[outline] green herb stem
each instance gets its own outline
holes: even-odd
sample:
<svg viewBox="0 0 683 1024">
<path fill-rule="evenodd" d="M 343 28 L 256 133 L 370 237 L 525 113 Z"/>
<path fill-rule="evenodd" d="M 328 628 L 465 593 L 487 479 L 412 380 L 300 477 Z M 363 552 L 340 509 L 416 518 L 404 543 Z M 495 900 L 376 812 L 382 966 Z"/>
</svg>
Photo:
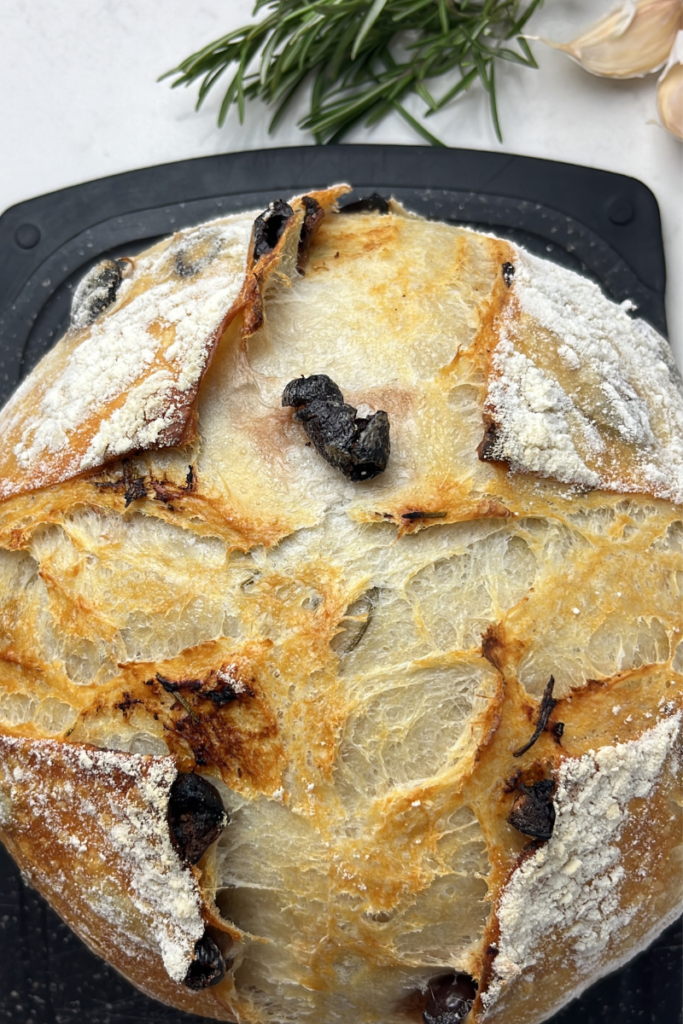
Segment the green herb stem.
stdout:
<svg viewBox="0 0 683 1024">
<path fill-rule="evenodd" d="M 443 144 L 403 105 L 408 96 L 415 93 L 426 105 L 423 117 L 431 116 L 465 92 L 478 77 L 488 94 L 496 136 L 502 141 L 496 98 L 496 61 L 503 60 L 536 69 L 537 65 L 527 40 L 520 33 L 542 0 L 356 0 L 257 0 L 253 14 L 267 12 L 263 19 L 234 30 L 188 57 L 161 78 L 173 77 L 172 88 L 199 82 L 197 109 L 225 73 L 234 68 L 219 110 L 218 123 L 222 126 L 232 105 L 237 107 L 240 123 L 244 122 L 247 100 L 258 99 L 275 108 L 268 130 L 273 131 L 296 95 L 310 85 L 310 110 L 298 125 L 310 131 L 318 143 L 339 141 L 359 120 L 370 126 L 396 110 L 414 130 L 434 146 Z M 434 94 L 437 81 L 454 70 L 461 77 L 439 97 Z"/>
</svg>

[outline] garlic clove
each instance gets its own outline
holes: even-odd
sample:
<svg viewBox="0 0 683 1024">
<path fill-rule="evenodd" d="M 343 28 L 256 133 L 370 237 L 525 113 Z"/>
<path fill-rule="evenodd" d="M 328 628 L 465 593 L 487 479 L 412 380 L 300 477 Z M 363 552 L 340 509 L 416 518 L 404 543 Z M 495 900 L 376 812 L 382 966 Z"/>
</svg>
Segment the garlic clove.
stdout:
<svg viewBox="0 0 683 1024">
<path fill-rule="evenodd" d="M 659 80 L 657 95 L 657 106 L 662 125 L 675 136 L 683 141 L 683 31 L 679 31 L 677 35 L 668 60 L 663 72 Z"/>
<path fill-rule="evenodd" d="M 571 42 L 563 44 L 543 39 L 547 44 L 568 54 L 586 70 L 595 75 L 621 79 L 639 77 L 660 69 L 666 62 L 677 33 L 683 26 L 683 0 L 626 0 L 620 7 L 598 21 L 580 36 Z"/>
</svg>

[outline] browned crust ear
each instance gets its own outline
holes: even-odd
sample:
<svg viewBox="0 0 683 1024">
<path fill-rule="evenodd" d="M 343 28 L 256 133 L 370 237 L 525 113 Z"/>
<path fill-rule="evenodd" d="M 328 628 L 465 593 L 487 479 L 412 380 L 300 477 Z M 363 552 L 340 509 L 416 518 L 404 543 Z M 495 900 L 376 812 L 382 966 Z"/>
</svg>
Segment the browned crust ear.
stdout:
<svg viewBox="0 0 683 1024">
<path fill-rule="evenodd" d="M 104 958 L 145 993 L 171 1005 L 222 1020 L 231 1017 L 228 995 L 233 985 L 229 976 L 216 987 L 195 993 L 169 976 L 169 965 L 178 975 L 191 960 L 195 941 L 204 932 L 205 922 L 217 927 L 216 911 L 204 900 L 199 885 L 200 871 L 183 864 L 171 845 L 166 818 L 169 788 L 177 773 L 173 758 L 144 756 L 52 741 L 24 739 L 0 735 L 0 837 L 28 880 L 95 953 Z"/>
<path fill-rule="evenodd" d="M 593 282 L 508 244 L 507 253 L 500 242 L 500 272 L 477 345 L 486 381 L 483 439 L 476 450 L 481 461 L 490 463 L 502 475 L 506 470 L 587 490 L 645 494 L 679 503 L 683 502 L 683 463 L 681 459 L 680 434 L 683 411 L 680 375 L 664 340 L 645 322 L 633 320 L 606 298 Z"/>
<path fill-rule="evenodd" d="M 277 271 L 286 278 L 300 268 L 302 254 L 299 250 L 299 243 L 307 216 L 306 200 L 314 200 L 318 205 L 323 216 L 317 219 L 312 235 L 316 232 L 325 214 L 336 211 L 338 198 L 352 189 L 347 185 L 339 185 L 324 190 L 308 192 L 291 200 L 290 205 L 293 213 L 274 249 L 259 259 L 254 260 L 254 231 L 250 240 L 249 263 L 238 305 L 243 317 L 242 338 L 252 337 L 262 326 L 264 318 L 263 297 L 269 280 Z"/>
<path fill-rule="evenodd" d="M 198 390 L 222 336 L 239 313 L 243 316 L 245 334 L 253 333 L 263 321 L 263 292 L 272 273 L 295 273 L 298 243 L 306 214 L 306 199 L 315 201 L 324 215 L 349 188 L 343 184 L 291 200 L 293 214 L 275 248 L 256 263 L 253 258 L 253 214 L 238 215 L 182 231 L 130 261 L 133 268 L 110 307 L 84 328 L 71 328 L 57 346 L 49 352 L 0 413 L 3 447 L 0 453 L 0 500 L 60 483 L 135 452 L 181 446 L 195 440 Z"/>
<path fill-rule="evenodd" d="M 630 703 L 624 706 L 622 722 L 655 718 L 645 709 L 656 705 L 652 689 L 667 693 L 666 675 L 642 669 L 642 690 L 617 677 L 572 693 L 558 701 L 552 718 L 568 722 L 560 745 L 549 728 L 520 762 L 512 762 L 516 739 L 533 727 L 527 723 L 528 699 L 514 678 L 508 687 L 502 725 L 481 755 L 479 769 L 488 805 L 477 807 L 485 824 L 498 834 L 489 847 L 494 871 L 489 881 L 493 904 L 476 967 L 479 989 L 472 1016 L 475 1024 L 539 1024 L 608 971 L 615 970 L 647 945 L 680 913 L 682 893 L 679 855 L 681 836 L 680 714 L 663 713 L 654 727 L 632 731 L 628 740 L 642 749 L 627 756 L 625 747 L 615 743 L 606 719 L 621 709 L 614 703 L 628 691 Z M 532 783 L 542 778 L 554 778 L 557 788 L 553 798 L 558 817 L 551 842 L 529 840 L 505 824 L 518 782 Z M 594 916 L 572 918 L 570 901 L 564 928 L 556 923 L 570 895 L 589 904 L 591 892 L 602 893 L 600 872 L 615 870 L 621 878 L 617 909 L 593 908 Z M 580 950 L 583 933 L 588 943 L 602 913 L 606 921 L 623 919 L 613 931 L 607 926 L 603 947 L 590 968 Z M 483 655 L 511 674 L 505 655 L 505 637 L 495 628 L 484 638 Z M 595 879 L 571 887 L 582 857 L 604 848 L 606 865 L 593 867 Z M 582 843 L 585 834 L 600 827 L 609 803 L 608 817 L 622 823 L 614 832 L 605 831 L 604 846 Z M 516 958 L 529 940 L 523 933 L 529 921 L 539 940 L 533 946 L 533 966 L 520 969 Z M 514 889 L 519 927 L 511 934 L 507 895 Z M 594 803 L 589 798 L 596 780 L 613 794 Z M 562 773 L 582 779 L 573 791 Z M 665 744 L 652 738 L 665 730 L 671 738 Z M 515 739 L 507 730 L 515 717 Z M 529 722 L 538 714 L 538 704 L 532 711 Z"/>
<path fill-rule="evenodd" d="M 525 1024 L 544 1021 L 604 975 L 617 969 L 650 945 L 657 935 L 680 915 L 682 904 L 677 851 L 680 847 L 680 784 L 676 778 L 675 765 L 669 763 L 649 800 L 634 800 L 629 808 L 629 820 L 617 845 L 626 878 L 620 902 L 631 918 L 622 934 L 613 941 L 610 958 L 596 957 L 592 973 L 578 969 L 565 942 L 547 933 L 541 937 L 534 970 L 504 983 L 491 1005 L 486 1006 L 486 992 L 495 987 L 497 962 L 507 952 L 502 942 L 498 912 L 506 888 L 502 886 L 484 938 L 479 990 L 473 1013 L 474 1024 Z M 506 884 L 510 883 L 523 866 L 537 855 L 542 844 L 531 841 L 520 854 Z M 539 907 L 534 905 L 532 913 L 539 914 Z"/>
<path fill-rule="evenodd" d="M 4 442 L 0 458 L 0 499 L 60 483 L 92 471 L 113 460 L 138 451 L 173 447 L 190 442 L 196 435 L 196 402 L 201 381 L 221 337 L 238 311 L 238 303 L 229 299 L 231 287 L 237 300 L 244 271 L 250 224 L 228 218 L 202 228 L 181 232 L 137 257 L 135 274 L 123 284 L 120 297 L 95 322 L 78 330 L 71 329 L 53 350 L 48 353 L 0 413 L 0 427 Z M 201 229 L 224 250 L 185 279 L 172 269 L 188 246 L 202 243 Z M 192 321 L 181 315 L 187 300 L 193 305 Z M 145 357 L 137 360 L 133 349 L 145 350 Z M 212 309 L 213 296 L 220 293 L 221 297 Z"/>
</svg>

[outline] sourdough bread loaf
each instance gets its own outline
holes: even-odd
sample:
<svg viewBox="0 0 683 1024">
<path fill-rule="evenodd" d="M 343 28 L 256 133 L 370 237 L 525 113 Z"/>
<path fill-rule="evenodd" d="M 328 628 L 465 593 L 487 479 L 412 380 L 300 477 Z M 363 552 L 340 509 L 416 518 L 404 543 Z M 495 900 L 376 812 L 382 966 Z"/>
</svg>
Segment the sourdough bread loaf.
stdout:
<svg viewBox="0 0 683 1024">
<path fill-rule="evenodd" d="M 683 388 L 667 346 L 651 327 L 606 299 L 595 284 L 497 238 L 416 217 L 379 196 L 339 209 L 345 185 L 182 231 L 137 257 L 98 265 L 75 292 L 71 327 L 0 413 L 4 444 L 0 459 L 0 835 L 24 873 L 84 940 L 144 991 L 183 1010 L 247 1024 L 481 1024 L 535 1024 L 647 944 L 680 911 L 682 866 L 680 736 L 683 678 Z"/>
</svg>

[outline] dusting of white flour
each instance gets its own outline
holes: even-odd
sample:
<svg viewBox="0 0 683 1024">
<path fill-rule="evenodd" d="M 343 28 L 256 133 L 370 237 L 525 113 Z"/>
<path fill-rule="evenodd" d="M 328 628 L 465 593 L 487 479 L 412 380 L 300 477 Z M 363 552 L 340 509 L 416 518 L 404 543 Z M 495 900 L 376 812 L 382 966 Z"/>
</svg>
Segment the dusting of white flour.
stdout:
<svg viewBox="0 0 683 1024">
<path fill-rule="evenodd" d="M 518 320 L 513 307 L 499 322 L 500 340 L 493 357 L 494 376 L 490 383 L 487 405 L 499 429 L 495 455 L 509 462 L 513 470 L 552 477 L 561 482 L 616 491 L 638 490 L 683 503 L 683 385 L 666 342 L 648 323 L 630 318 L 625 310 L 606 299 L 594 283 L 570 271 L 517 249 L 513 294 L 521 314 L 532 333 L 530 355 L 520 350 L 517 334 Z M 539 328 L 557 338 L 557 353 L 573 383 L 568 389 L 534 360 L 533 331 Z M 632 450 L 634 475 L 628 480 L 620 479 L 604 457 L 613 436 Z"/>
<path fill-rule="evenodd" d="M 637 740 L 599 748 L 579 758 L 565 760 L 556 774 L 557 787 L 554 799 L 556 820 L 552 838 L 516 869 L 503 892 L 497 912 L 500 934 L 492 984 L 482 998 L 485 1008 L 492 1007 L 505 985 L 537 963 L 545 941 L 554 932 L 561 932 L 567 948 L 566 957 L 576 965 L 577 979 L 591 977 L 599 963 L 605 964 L 605 955 L 615 934 L 632 920 L 637 907 L 620 907 L 620 888 L 625 875 L 616 843 L 628 818 L 628 803 L 633 799 L 649 796 L 679 732 L 681 713 L 659 722 Z"/>
<path fill-rule="evenodd" d="M 0 791 L 10 806 L 19 801 L 51 828 L 59 842 L 74 849 L 74 854 L 87 854 L 89 840 L 100 851 L 104 851 L 107 863 L 124 864 L 130 883 L 126 895 L 144 919 L 160 951 L 165 968 L 172 979 L 181 983 L 193 957 L 195 943 L 204 933 L 200 895 L 191 869 L 183 864 L 172 845 L 167 820 L 168 795 L 178 772 L 171 757 L 152 757 L 62 744 L 50 740 L 32 741 L 3 737 L 2 742 L 25 766 L 12 771 L 4 760 L 0 762 Z M 113 927 L 122 927 L 122 908 L 105 895 L 101 877 L 97 878 L 100 892 L 89 894 L 89 900 Z M 79 838 L 64 832 L 64 807 L 87 823 Z M 68 778 L 51 784 L 48 768 L 55 761 Z M 84 794 L 82 783 L 84 772 L 97 792 L 97 803 Z M 121 774 L 133 786 L 127 790 L 120 787 Z M 3 825 L 11 825 L 11 813 L 5 810 Z M 118 874 L 112 874 L 112 886 L 118 888 Z M 22 783 L 19 793 L 15 784 Z"/>
<path fill-rule="evenodd" d="M 51 455 L 66 453 L 80 427 L 125 394 L 125 401 L 102 421 L 86 452 L 75 453 L 66 475 L 83 471 L 132 450 L 152 447 L 179 416 L 177 396 L 189 393 L 198 385 L 218 330 L 236 299 L 243 284 L 254 213 L 244 213 L 182 232 L 161 252 L 136 259 L 134 273 L 120 284 L 115 310 L 98 318 L 72 353 L 58 378 L 46 389 L 27 418 L 23 408 L 12 414 L 27 390 L 36 386 L 33 376 L 28 379 L 7 408 L 9 430 L 21 424 L 21 438 L 13 450 L 21 469 L 40 473 L 40 464 Z M 215 259 L 199 262 L 196 273 L 179 283 L 172 266 L 193 246 L 203 246 Z M 144 273 L 158 282 L 125 303 L 126 298 Z M 164 351 L 160 328 L 174 330 L 173 342 Z"/>
</svg>

